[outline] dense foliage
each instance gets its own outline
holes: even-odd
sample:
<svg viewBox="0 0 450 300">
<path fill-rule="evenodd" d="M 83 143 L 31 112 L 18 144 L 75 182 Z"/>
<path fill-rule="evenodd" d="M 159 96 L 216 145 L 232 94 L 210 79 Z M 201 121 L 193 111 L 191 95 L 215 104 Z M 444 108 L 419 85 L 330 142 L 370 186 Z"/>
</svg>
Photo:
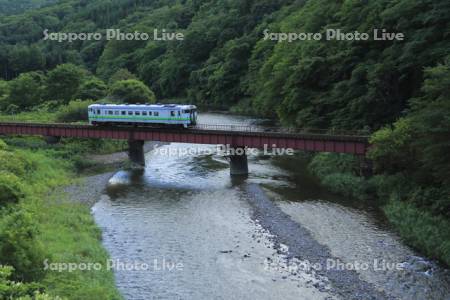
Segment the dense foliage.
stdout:
<svg viewBox="0 0 450 300">
<path fill-rule="evenodd" d="M 110 93 L 110 98 L 115 101 L 121 103 L 139 104 L 150 103 L 156 103 L 156 98 L 154 94 L 146 85 L 141 82 L 137 80 L 131 79 L 126 80 L 121 80 L 117 81 L 112 85 Z"/>
<path fill-rule="evenodd" d="M 114 287 L 113 274 L 105 269 L 90 273 L 87 277 L 82 271 L 72 272 L 57 272 L 44 269 L 44 260 L 59 262 L 94 262 L 104 264 L 108 257 L 100 242 L 101 235 L 90 214 L 90 210 L 85 206 L 67 201 L 60 194 L 56 200 L 51 192 L 58 186 L 69 183 L 77 162 L 73 151 L 81 154 L 89 150 L 99 152 L 102 148 L 101 143 L 92 143 L 91 147 L 84 145 L 74 146 L 79 142 L 69 140 L 62 146 L 46 147 L 41 139 L 22 139 L 8 138 L 8 145 L 0 139 L 0 299 L 62 299 L 55 296 L 68 297 L 76 299 L 121 299 Z M 33 149 L 35 142 L 41 144 Z M 22 145 L 19 149 L 15 144 Z"/>
<path fill-rule="evenodd" d="M 446 0 L 351 0 L 345 1 L 313 0 L 158 0 L 63 0 L 51 5 L 14 15 L 29 8 L 32 3 L 44 4 L 48 1 L 0 1 L 5 13 L 0 19 L 0 110 L 8 114 L 39 112 L 38 117 L 53 120 L 55 110 L 60 121 L 76 121 L 85 119 L 84 108 L 90 101 L 154 102 L 158 99 L 182 97 L 186 101 L 209 107 L 218 107 L 275 118 L 287 126 L 350 129 L 369 129 L 375 132 L 371 140 L 373 147 L 370 156 L 374 163 L 376 176 L 369 180 L 362 179 L 357 171 L 359 160 L 325 154 L 314 158 L 311 168 L 332 190 L 363 199 L 379 198 L 386 204 L 386 214 L 410 243 L 432 256 L 449 263 L 448 239 L 437 233 L 450 217 L 450 143 L 450 30 L 450 2 Z M 154 29 L 184 33 L 184 41 L 140 41 L 94 40 L 63 42 L 43 40 L 44 32 L 104 32 L 109 28 L 118 28 L 125 32 L 140 31 L 152 34 Z M 264 39 L 264 32 L 325 32 L 327 28 L 340 29 L 344 32 L 366 32 L 370 34 L 377 28 L 405 34 L 404 41 L 353 41 L 319 40 L 280 42 Z M 9 173 L 2 180 L 13 180 Z M 421 218 L 423 222 L 413 223 L 414 218 Z"/>
<path fill-rule="evenodd" d="M 63 63 L 72 63 L 84 67 L 107 82 L 118 72 L 126 70 L 149 86 L 159 98 L 187 97 L 193 102 L 210 106 L 229 107 L 251 98 L 252 112 L 268 116 L 278 116 L 285 124 L 312 127 L 379 128 L 404 114 L 409 100 L 420 93 L 425 67 L 432 67 L 443 62 L 450 46 L 449 32 L 450 4 L 444 0 L 433 0 L 309 1 L 233 1 L 215 0 L 189 1 L 103 0 L 93 2 L 66 0 L 56 5 L 1 19 L 0 60 L 2 78 L 9 80 L 29 71 L 50 70 Z M 271 32 L 323 32 L 328 28 L 339 28 L 344 32 L 371 32 L 376 28 L 384 28 L 390 32 L 402 32 L 406 37 L 404 41 L 326 41 L 301 41 L 277 43 L 263 38 L 265 29 Z M 104 32 L 108 28 L 119 28 L 126 33 L 135 31 L 153 33 L 153 29 L 164 29 L 184 33 L 184 41 L 107 41 L 106 39 L 68 42 L 46 41 L 42 40 L 44 28 L 54 32 Z M 68 69 L 49 74 L 49 85 L 55 85 L 48 96 L 58 97 L 67 102 L 77 83 L 75 70 Z M 32 93 L 29 102 L 39 101 L 39 96 Z M 70 82 L 74 86 L 63 89 Z"/>
<path fill-rule="evenodd" d="M 95 103 L 89 100 L 84 101 L 78 100 L 74 100 L 76 101 L 72 101 L 66 106 L 61 107 L 56 114 L 56 121 L 59 122 L 68 122 L 66 123 L 82 121 L 87 122 L 88 120 L 88 106 Z"/>
<path fill-rule="evenodd" d="M 0 15 L 4 15 L 17 14 L 25 11 L 28 10 L 36 8 L 41 7 L 48 4 L 54 3 L 57 1 L 55 0 L 13 0 L 15 1 L 7 0 L 0 0 Z"/>
</svg>

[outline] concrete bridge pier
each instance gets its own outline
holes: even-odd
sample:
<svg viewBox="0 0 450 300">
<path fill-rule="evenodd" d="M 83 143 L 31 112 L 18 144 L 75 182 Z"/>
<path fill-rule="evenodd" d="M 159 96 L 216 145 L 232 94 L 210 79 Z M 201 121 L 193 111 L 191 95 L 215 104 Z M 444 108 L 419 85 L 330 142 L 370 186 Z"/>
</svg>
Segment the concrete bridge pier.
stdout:
<svg viewBox="0 0 450 300">
<path fill-rule="evenodd" d="M 145 167 L 144 143 L 144 141 L 140 140 L 128 140 L 128 155 L 130 160 L 133 164 L 134 165 L 140 167 Z"/>
<path fill-rule="evenodd" d="M 245 147 L 236 147 L 231 149 L 230 150 L 229 160 L 230 162 L 230 175 L 233 176 L 248 176 L 249 171 L 248 166 L 248 162 Z"/>
</svg>

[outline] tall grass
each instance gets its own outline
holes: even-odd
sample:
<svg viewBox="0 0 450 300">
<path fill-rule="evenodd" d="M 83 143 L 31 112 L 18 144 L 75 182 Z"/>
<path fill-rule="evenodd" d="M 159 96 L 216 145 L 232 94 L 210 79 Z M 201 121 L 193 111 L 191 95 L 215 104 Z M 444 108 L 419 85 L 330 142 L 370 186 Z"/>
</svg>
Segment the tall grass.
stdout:
<svg viewBox="0 0 450 300">
<path fill-rule="evenodd" d="M 323 185 L 332 192 L 346 196 L 362 200 L 372 199 L 374 195 L 374 188 L 371 181 L 367 181 L 363 178 L 358 176 L 359 170 L 359 162 L 354 156 L 345 154 L 322 153 L 314 156 L 308 167 L 311 172 L 318 177 Z"/>
<path fill-rule="evenodd" d="M 450 221 L 440 216 L 436 216 L 427 211 L 418 208 L 410 203 L 403 202 L 398 199 L 393 199 L 383 208 L 389 220 L 395 227 L 399 233 L 406 242 L 426 255 L 433 258 L 441 261 L 450 266 Z"/>
<path fill-rule="evenodd" d="M 31 216 L 32 223 L 35 229 L 35 245 L 42 245 L 43 257 L 50 262 L 79 263 L 99 263 L 105 266 L 108 256 L 101 243 L 101 232 L 91 216 L 89 208 L 81 204 L 70 202 L 62 193 L 54 194 L 55 188 L 71 183 L 75 175 L 73 163 L 70 159 L 63 159 L 60 152 L 53 150 L 39 150 L 19 149 L 9 146 L 7 150 L 15 156 L 26 158 L 28 167 L 27 172 L 21 174 L 20 179 L 23 184 L 25 196 L 19 203 L 9 208 L 11 212 L 22 211 Z M 70 299 L 122 299 L 114 284 L 114 277 L 111 271 L 103 268 L 99 270 L 67 272 L 46 271 L 39 281 L 45 288 L 47 293 L 54 296 L 58 295 Z M 44 268 L 44 261 L 41 265 L 34 266 L 36 268 Z"/>
</svg>

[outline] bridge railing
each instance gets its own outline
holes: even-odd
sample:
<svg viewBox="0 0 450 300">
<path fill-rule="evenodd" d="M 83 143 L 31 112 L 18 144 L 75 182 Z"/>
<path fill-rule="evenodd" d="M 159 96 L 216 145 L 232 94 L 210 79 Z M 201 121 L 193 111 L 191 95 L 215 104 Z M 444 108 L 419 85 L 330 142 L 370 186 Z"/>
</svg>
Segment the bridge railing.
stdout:
<svg viewBox="0 0 450 300">
<path fill-rule="evenodd" d="M 371 131 L 367 130 L 349 130 L 327 129 L 303 128 L 294 128 L 274 127 L 256 126 L 236 124 L 229 125 L 221 124 L 198 124 L 192 128 L 194 129 L 205 130 L 232 131 L 246 132 L 269 133 L 276 133 L 299 134 L 313 134 L 328 135 L 351 136 L 369 136 Z"/>
</svg>

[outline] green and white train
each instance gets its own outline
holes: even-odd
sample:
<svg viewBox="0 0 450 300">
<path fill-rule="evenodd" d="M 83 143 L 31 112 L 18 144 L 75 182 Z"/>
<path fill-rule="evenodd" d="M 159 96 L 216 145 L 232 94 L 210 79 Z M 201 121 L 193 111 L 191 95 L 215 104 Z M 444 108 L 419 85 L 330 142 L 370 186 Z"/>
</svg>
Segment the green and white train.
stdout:
<svg viewBox="0 0 450 300">
<path fill-rule="evenodd" d="M 88 107 L 89 124 L 94 125 L 110 125 L 114 124 L 127 125 L 158 125 L 187 127 L 196 125 L 198 115 L 196 106 L 192 105 L 178 105 L 174 104 L 162 105 L 155 105 L 125 104 L 120 105 L 114 104 L 93 104 Z"/>
</svg>

